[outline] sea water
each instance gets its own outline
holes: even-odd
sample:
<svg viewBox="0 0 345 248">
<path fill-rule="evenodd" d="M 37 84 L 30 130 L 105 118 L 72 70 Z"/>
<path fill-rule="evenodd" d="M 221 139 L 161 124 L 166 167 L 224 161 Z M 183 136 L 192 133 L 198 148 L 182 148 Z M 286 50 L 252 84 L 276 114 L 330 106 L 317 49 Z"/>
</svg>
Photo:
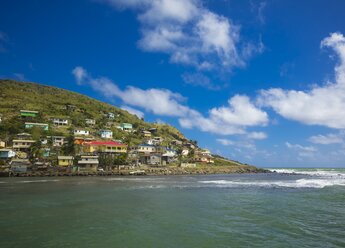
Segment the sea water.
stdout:
<svg viewBox="0 0 345 248">
<path fill-rule="evenodd" d="M 192 176 L 112 177 L 35 178 L 0 178 L 0 247 L 345 247 L 345 169 L 272 169 L 278 173 Z"/>
</svg>

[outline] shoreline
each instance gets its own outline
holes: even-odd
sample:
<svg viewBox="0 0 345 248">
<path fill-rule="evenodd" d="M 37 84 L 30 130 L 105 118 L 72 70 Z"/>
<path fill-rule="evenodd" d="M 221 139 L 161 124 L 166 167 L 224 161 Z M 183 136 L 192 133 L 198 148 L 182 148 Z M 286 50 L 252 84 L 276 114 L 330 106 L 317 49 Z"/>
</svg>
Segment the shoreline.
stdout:
<svg viewBox="0 0 345 248">
<path fill-rule="evenodd" d="M 240 167 L 224 166 L 217 167 L 193 168 L 170 167 L 158 168 L 152 168 L 132 170 L 105 171 L 103 172 L 100 171 L 96 172 L 59 172 L 53 171 L 49 172 L 45 171 L 25 172 L 20 173 L 8 172 L 0 172 L 0 177 L 72 177 L 99 176 L 147 176 L 180 175 L 201 175 L 224 174 L 235 174 L 254 173 L 252 174 L 261 173 L 271 173 L 271 171 L 264 169 L 253 167 Z"/>
</svg>

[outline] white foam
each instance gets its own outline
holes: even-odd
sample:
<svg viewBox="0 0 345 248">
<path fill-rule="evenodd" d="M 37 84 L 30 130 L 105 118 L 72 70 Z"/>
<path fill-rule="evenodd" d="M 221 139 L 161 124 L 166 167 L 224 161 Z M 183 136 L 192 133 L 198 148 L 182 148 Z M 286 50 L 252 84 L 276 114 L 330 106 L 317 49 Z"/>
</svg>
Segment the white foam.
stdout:
<svg viewBox="0 0 345 248">
<path fill-rule="evenodd" d="M 334 186 L 336 185 L 341 186 L 345 186 L 345 180 L 341 179 L 336 179 L 332 180 L 328 179 L 300 179 L 296 180 L 284 180 L 278 181 L 280 180 L 273 181 L 275 180 L 269 181 L 237 181 L 223 180 L 203 181 L 199 181 L 199 183 L 214 185 L 218 187 L 233 187 L 246 186 L 269 187 L 277 187 L 300 188 L 323 188 L 329 186 Z"/>
<path fill-rule="evenodd" d="M 17 182 L 19 183 L 39 183 L 52 182 L 56 182 L 61 181 L 57 179 L 53 179 L 49 180 L 47 179 L 45 180 L 27 180 Z"/>
<path fill-rule="evenodd" d="M 330 178 L 340 178 L 345 179 L 345 171 L 340 171 L 336 169 L 316 169 L 310 170 L 312 169 L 307 170 L 299 169 L 269 169 L 270 171 L 280 173 L 290 173 L 306 175 L 319 177 Z"/>
</svg>

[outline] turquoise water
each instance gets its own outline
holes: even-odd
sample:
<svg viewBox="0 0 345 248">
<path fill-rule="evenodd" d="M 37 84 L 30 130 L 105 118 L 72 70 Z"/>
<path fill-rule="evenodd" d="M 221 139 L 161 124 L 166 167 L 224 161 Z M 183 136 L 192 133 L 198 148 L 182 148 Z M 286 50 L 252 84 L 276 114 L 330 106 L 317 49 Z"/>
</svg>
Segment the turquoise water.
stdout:
<svg viewBox="0 0 345 248">
<path fill-rule="evenodd" d="M 0 247 L 345 247 L 345 170 L 295 170 L 293 175 L 281 173 L 267 174 L 152 177 L 111 177 L 47 178 L 14 178 L 0 179 Z"/>
</svg>

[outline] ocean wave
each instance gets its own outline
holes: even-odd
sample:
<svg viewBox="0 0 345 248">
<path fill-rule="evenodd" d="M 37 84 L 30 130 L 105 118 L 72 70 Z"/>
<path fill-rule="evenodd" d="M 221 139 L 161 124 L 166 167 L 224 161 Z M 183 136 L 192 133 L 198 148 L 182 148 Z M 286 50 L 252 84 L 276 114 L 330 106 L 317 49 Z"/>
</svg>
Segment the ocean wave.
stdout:
<svg viewBox="0 0 345 248">
<path fill-rule="evenodd" d="M 314 176 L 320 177 L 331 178 L 340 178 L 345 179 L 345 172 L 344 170 L 330 169 L 305 169 L 307 170 L 299 169 L 269 169 L 270 171 L 279 173 L 298 174 Z"/>
<path fill-rule="evenodd" d="M 199 181 L 199 183 L 214 185 L 218 187 L 233 187 L 245 186 L 268 187 L 276 187 L 299 188 L 322 188 L 330 186 L 345 186 L 345 180 L 341 179 L 332 179 L 334 180 L 326 179 L 299 179 L 297 180 L 275 181 L 250 181 L 252 182 L 244 181 L 239 181 L 221 180 L 203 181 Z"/>
<path fill-rule="evenodd" d="M 16 183 L 38 183 L 53 182 L 57 182 L 61 180 L 56 179 L 52 179 L 50 180 L 46 179 L 44 180 L 29 180 L 19 181 Z"/>
</svg>

